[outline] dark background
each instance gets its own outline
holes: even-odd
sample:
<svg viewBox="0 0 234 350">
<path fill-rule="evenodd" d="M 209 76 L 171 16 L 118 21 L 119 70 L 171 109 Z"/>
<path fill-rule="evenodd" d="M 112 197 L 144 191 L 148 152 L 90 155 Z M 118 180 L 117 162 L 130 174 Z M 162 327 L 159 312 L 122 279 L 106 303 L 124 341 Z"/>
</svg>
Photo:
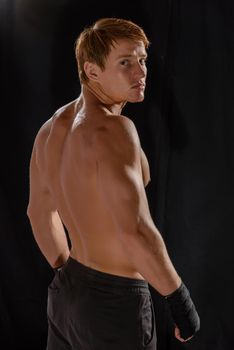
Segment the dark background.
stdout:
<svg viewBox="0 0 234 350">
<path fill-rule="evenodd" d="M 233 320 L 234 300 L 233 262 L 233 234 L 234 164 L 233 160 L 234 102 L 233 82 L 234 72 L 234 2 L 213 0 L 157 0 L 104 2 L 69 0 L 1 0 L 0 5 L 1 49 L 1 135 L 0 139 L 1 171 L 0 207 L 2 216 L 1 221 L 0 267 L 1 271 L 0 296 L 0 349 L 25 349 L 40 350 L 45 349 L 47 331 L 46 310 L 47 286 L 54 275 L 35 243 L 26 213 L 29 189 L 29 162 L 34 138 L 41 124 L 51 117 L 56 109 L 77 97 L 80 91 L 74 52 L 75 39 L 85 26 L 102 17 L 109 16 L 120 17 L 133 20 L 144 28 L 152 44 L 149 51 L 147 90 L 143 104 L 127 105 L 123 112 L 134 121 L 138 130 L 143 148 L 149 160 L 152 180 L 147 190 L 152 217 L 163 235 L 171 258 L 178 272 L 189 288 L 201 319 L 201 330 L 190 343 L 182 344 L 173 339 L 170 315 L 161 297 L 152 290 L 156 310 L 158 339 L 158 350 L 181 349 L 210 350 L 234 350 Z"/>
</svg>

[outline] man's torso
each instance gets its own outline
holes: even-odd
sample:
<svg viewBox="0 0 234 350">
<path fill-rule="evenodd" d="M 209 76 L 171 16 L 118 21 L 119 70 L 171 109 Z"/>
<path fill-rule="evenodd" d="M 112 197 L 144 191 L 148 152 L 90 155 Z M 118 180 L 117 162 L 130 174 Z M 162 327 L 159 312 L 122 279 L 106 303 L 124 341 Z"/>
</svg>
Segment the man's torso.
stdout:
<svg viewBox="0 0 234 350">
<path fill-rule="evenodd" d="M 44 172 L 45 180 L 49 186 L 50 191 L 60 216 L 69 234 L 72 247 L 71 252 L 71 256 L 83 264 L 97 270 L 117 275 L 143 279 L 143 278 L 132 266 L 115 229 L 114 224 L 109 214 L 108 209 L 103 201 L 98 187 L 96 159 L 94 153 L 94 140 L 95 134 L 100 128 L 104 131 L 105 127 L 106 118 L 89 120 L 81 116 L 77 119 L 77 100 L 59 110 L 50 121 L 46 123 L 47 137 L 38 152 L 39 161 Z M 142 175 L 145 187 L 150 179 L 149 168 L 147 158 L 142 150 L 141 159 Z"/>
</svg>

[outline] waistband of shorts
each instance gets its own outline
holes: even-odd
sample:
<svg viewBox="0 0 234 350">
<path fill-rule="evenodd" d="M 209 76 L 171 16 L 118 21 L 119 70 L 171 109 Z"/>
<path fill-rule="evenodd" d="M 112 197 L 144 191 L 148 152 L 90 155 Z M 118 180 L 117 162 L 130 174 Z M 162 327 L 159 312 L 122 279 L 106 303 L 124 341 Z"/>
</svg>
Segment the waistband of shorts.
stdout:
<svg viewBox="0 0 234 350">
<path fill-rule="evenodd" d="M 80 280 L 88 284 L 92 283 L 96 283 L 100 285 L 100 284 L 107 287 L 116 287 L 132 289 L 132 290 L 136 289 L 140 292 L 149 293 L 149 288 L 147 280 L 136 279 L 128 277 L 116 275 L 100 271 L 89 267 L 79 262 L 71 257 L 69 257 L 67 261 L 62 270 L 75 278 L 79 281 Z"/>
</svg>

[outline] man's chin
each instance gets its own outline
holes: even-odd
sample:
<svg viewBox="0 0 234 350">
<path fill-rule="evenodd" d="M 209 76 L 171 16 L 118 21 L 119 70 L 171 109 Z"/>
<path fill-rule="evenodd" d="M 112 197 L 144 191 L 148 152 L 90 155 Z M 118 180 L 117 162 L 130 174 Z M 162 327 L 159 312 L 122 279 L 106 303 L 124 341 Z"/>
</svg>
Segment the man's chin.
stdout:
<svg viewBox="0 0 234 350">
<path fill-rule="evenodd" d="M 133 103 L 142 102 L 144 99 L 144 95 L 140 95 L 142 96 L 133 97 L 129 98 L 128 101 L 129 103 Z"/>
</svg>

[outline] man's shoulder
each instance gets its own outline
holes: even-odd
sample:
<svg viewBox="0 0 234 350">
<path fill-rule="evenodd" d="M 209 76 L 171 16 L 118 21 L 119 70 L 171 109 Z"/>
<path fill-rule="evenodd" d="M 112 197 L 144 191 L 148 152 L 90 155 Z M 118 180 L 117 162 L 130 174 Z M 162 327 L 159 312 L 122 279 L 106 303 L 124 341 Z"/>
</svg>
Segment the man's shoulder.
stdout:
<svg viewBox="0 0 234 350">
<path fill-rule="evenodd" d="M 100 128 L 99 128 L 95 134 L 95 142 L 94 140 L 95 147 L 95 151 L 100 154 L 107 153 L 113 154 L 113 152 L 120 153 L 125 152 L 131 148 L 136 146 L 138 149 L 139 143 L 139 139 L 136 128 L 132 120 L 126 117 L 121 115 L 122 116 L 113 116 L 109 117 L 104 125 Z"/>
<path fill-rule="evenodd" d="M 71 113 L 74 113 L 74 107 L 75 109 L 77 102 L 78 104 L 78 99 L 75 99 L 64 105 L 58 108 L 55 112 L 52 118 L 54 119 L 58 119 L 57 118 L 69 115 L 69 117 Z"/>
<path fill-rule="evenodd" d="M 47 138 L 50 133 L 52 122 L 52 118 L 54 117 L 51 117 L 51 118 L 47 120 L 42 124 L 37 133 L 35 138 L 34 145 L 38 146 L 38 144 L 40 144 L 47 139 Z"/>
<path fill-rule="evenodd" d="M 109 128 L 113 130 L 114 129 L 118 132 L 122 132 L 120 131 L 135 129 L 135 126 L 132 120 L 129 118 L 123 115 L 118 115 L 116 116 L 114 115 L 109 118 L 108 119 L 108 124 Z"/>
<path fill-rule="evenodd" d="M 121 116 L 117 115 L 119 116 L 113 116 L 109 117 L 106 119 L 106 123 L 101 127 L 97 129 L 96 137 L 97 135 L 97 141 L 101 142 L 101 141 L 106 139 L 107 138 L 112 138 L 110 139 L 117 138 L 123 138 L 124 140 L 128 140 L 133 138 L 137 135 L 137 131 L 135 125 L 132 120 L 127 117 L 122 115 Z"/>
<path fill-rule="evenodd" d="M 67 104 L 60 107 L 55 111 L 53 115 L 42 124 L 37 133 L 35 141 L 36 141 L 36 143 L 45 141 L 50 134 L 51 131 L 55 123 L 57 124 L 56 121 L 61 120 L 65 117 L 69 115 L 73 109 L 75 104 L 77 100 L 73 100 Z"/>
</svg>

